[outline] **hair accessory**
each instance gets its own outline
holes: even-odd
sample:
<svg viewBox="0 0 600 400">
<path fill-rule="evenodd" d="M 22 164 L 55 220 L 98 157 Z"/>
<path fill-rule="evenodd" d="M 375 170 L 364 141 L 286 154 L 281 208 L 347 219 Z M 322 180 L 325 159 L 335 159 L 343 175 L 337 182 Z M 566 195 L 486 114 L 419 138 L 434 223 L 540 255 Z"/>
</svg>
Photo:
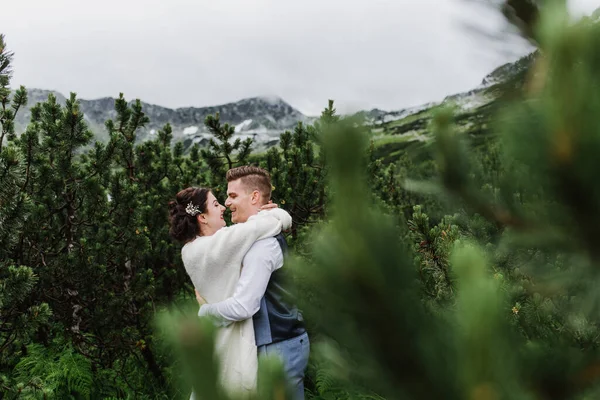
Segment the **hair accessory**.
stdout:
<svg viewBox="0 0 600 400">
<path fill-rule="evenodd" d="M 185 212 L 192 216 L 194 216 L 201 212 L 200 207 L 198 206 L 193 205 L 193 204 L 191 201 L 186 207 Z"/>
</svg>

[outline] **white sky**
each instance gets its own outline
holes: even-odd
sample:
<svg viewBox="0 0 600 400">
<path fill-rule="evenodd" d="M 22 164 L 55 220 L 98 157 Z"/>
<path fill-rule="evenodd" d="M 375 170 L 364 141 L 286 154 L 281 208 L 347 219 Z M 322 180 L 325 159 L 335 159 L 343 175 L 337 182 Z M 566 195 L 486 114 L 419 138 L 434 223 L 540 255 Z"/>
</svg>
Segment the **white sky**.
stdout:
<svg viewBox="0 0 600 400">
<path fill-rule="evenodd" d="M 65 94 L 74 91 L 82 98 L 116 97 L 122 91 L 128 99 L 139 98 L 146 102 L 170 107 L 214 105 L 260 95 L 278 95 L 305 114 L 316 115 L 333 98 L 341 112 L 375 108 L 392 110 L 443 99 L 446 95 L 468 90 L 478 85 L 484 76 L 503 63 L 515 60 L 529 50 L 515 35 L 505 35 L 503 41 L 487 39 L 466 28 L 466 24 L 478 26 L 487 32 L 497 34 L 507 29 L 504 20 L 489 7 L 477 6 L 476 1 L 454 0 L 143 0 L 13 0 L 3 4 L 0 16 L 0 32 L 5 34 L 9 49 L 15 52 L 13 87 L 24 85 L 31 88 L 53 89 Z M 576 12 L 591 13 L 600 3 L 592 0 L 570 0 L 570 8 Z"/>
</svg>

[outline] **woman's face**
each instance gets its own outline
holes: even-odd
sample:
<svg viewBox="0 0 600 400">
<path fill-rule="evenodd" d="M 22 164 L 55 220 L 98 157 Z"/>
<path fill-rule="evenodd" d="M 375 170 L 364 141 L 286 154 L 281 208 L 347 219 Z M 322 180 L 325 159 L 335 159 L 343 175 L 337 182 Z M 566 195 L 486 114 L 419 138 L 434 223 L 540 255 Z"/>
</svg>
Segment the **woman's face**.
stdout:
<svg viewBox="0 0 600 400">
<path fill-rule="evenodd" d="M 221 228 L 226 226 L 226 223 L 223 217 L 223 214 L 225 210 L 225 207 L 219 203 L 213 193 L 209 192 L 207 199 L 206 212 L 201 214 L 200 218 L 201 218 L 200 222 L 204 225 L 207 231 L 206 234 L 213 234 Z"/>
</svg>

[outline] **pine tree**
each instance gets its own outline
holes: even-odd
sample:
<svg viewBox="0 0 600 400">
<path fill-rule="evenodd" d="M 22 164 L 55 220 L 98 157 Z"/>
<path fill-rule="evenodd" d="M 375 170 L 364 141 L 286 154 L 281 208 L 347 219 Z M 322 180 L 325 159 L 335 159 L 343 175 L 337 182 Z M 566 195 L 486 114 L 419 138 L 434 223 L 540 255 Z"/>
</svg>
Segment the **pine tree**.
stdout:
<svg viewBox="0 0 600 400">
<path fill-rule="evenodd" d="M 527 340 L 521 363 L 528 367 L 522 379 L 527 382 L 535 395 L 544 398 L 594 398 L 598 392 L 598 376 L 591 373 L 598 357 L 596 331 L 598 326 L 596 293 L 598 251 L 595 242 L 598 227 L 597 184 L 593 174 L 598 141 L 594 110 L 599 104 L 597 90 L 597 46 L 600 35 L 598 25 L 586 19 L 572 25 L 563 7 L 554 5 L 539 9 L 539 22 L 533 34 L 541 47 L 525 88 L 524 100 L 516 102 L 497 117 L 497 129 L 502 139 L 499 146 L 493 146 L 481 164 L 469 156 L 463 138 L 453 130 L 447 115 L 438 117 L 438 154 L 443 183 L 450 193 L 462 200 L 467 212 L 480 214 L 495 226 L 499 234 L 481 235 L 491 240 L 485 245 L 496 267 L 492 271 L 503 287 L 508 297 L 505 308 L 510 309 L 510 322 Z M 475 177 L 486 177 L 491 184 L 482 185 Z M 500 241 L 498 248 L 492 244 L 494 240 Z M 490 166 L 496 174 L 490 174 Z"/>
<path fill-rule="evenodd" d="M 210 115 L 205 118 L 205 125 L 213 136 L 210 140 L 208 145 L 208 149 L 201 149 L 201 155 L 209 167 L 210 173 L 210 185 L 216 193 L 217 197 L 226 193 L 226 182 L 225 177 L 227 170 L 246 164 L 252 148 L 252 139 L 249 138 L 243 141 L 239 137 L 234 140 L 235 132 L 235 127 L 226 123 L 222 125 L 220 121 L 220 116 L 218 112 L 214 116 Z"/>
<path fill-rule="evenodd" d="M 24 354 L 23 348 L 28 344 L 39 329 L 46 326 L 51 315 L 49 304 L 36 302 L 35 290 L 39 278 L 29 266 L 20 265 L 26 260 L 12 257 L 22 238 L 22 232 L 30 222 L 31 201 L 20 189 L 26 185 L 29 172 L 22 158 L 12 142 L 3 146 L 5 136 L 11 142 L 15 138 L 14 120 L 19 108 L 27 102 L 26 90 L 22 86 L 11 99 L 10 83 L 12 54 L 5 47 L 4 36 L 0 34 L 0 103 L 3 107 L 0 111 L 0 126 L 2 133 L 0 140 L 0 321 L 0 387 L 2 392 L 12 391 L 14 382 L 4 374 L 12 368 Z M 10 103 L 11 109 L 6 108 Z"/>
<path fill-rule="evenodd" d="M 10 81 L 12 76 L 12 69 L 11 65 L 13 54 L 7 50 L 4 35 L 0 34 L 0 103 L 1 107 L 0 114 L 0 125 L 1 129 L 0 136 L 0 150 L 2 150 L 5 137 L 12 140 L 15 136 L 15 132 L 14 119 L 19 109 L 27 103 L 27 93 L 23 85 L 15 92 L 11 99 Z"/>
<path fill-rule="evenodd" d="M 10 83 L 12 75 L 12 69 L 11 65 L 13 54 L 6 47 L 4 36 L 0 34 L 0 103 L 1 107 L 0 114 L 0 169 L 0 206 L 2 207 L 0 215 L 0 240 L 3 249 L 11 248 L 18 235 L 19 229 L 25 220 L 27 215 L 26 199 L 15 188 L 22 187 L 26 173 L 18 153 L 14 148 L 4 148 L 5 137 L 13 140 L 15 136 L 14 125 L 14 120 L 18 111 L 27 101 L 26 89 L 22 87 L 11 97 Z"/>
<path fill-rule="evenodd" d="M 293 132 L 286 131 L 280 135 L 279 149 L 275 146 L 267 152 L 266 161 L 262 164 L 271 174 L 273 189 L 272 195 L 273 201 L 289 211 L 293 219 L 291 233 L 293 240 L 298 238 L 299 230 L 325 217 L 326 213 L 327 191 L 325 182 L 327 171 L 324 155 L 320 149 L 320 139 L 322 127 L 339 119 L 333 106 L 333 101 L 330 101 L 328 107 L 323 111 L 319 121 L 313 126 L 298 123 Z"/>
<path fill-rule="evenodd" d="M 107 121 L 111 141 L 106 145 L 97 142 L 89 152 L 83 151 L 93 139 L 73 93 L 63 108 L 52 94 L 47 101 L 32 108 L 32 120 L 26 131 L 16 142 L 26 160 L 27 182 L 22 185 L 23 192 L 34 201 L 31 216 L 38 224 L 26 227 L 14 257 L 34 266 L 40 278 L 38 296 L 49 303 L 54 311 L 53 330 L 61 333 L 77 353 L 91 361 L 93 370 L 104 371 L 119 363 L 125 371 L 132 372 L 131 360 L 144 359 L 146 372 L 134 380 L 140 391 L 145 385 L 158 391 L 165 390 L 166 383 L 152 338 L 153 300 L 173 299 L 182 284 L 182 273 L 173 273 L 176 269 L 171 260 L 175 259 L 173 246 L 166 241 L 164 205 L 167 201 L 167 192 L 172 195 L 173 186 L 161 184 L 164 178 L 179 176 L 179 169 L 172 162 L 169 127 L 164 127 L 156 141 L 135 149 L 135 131 L 147 122 L 139 101 L 130 107 L 122 96 L 116 101 L 117 122 Z M 47 338 L 43 341 L 47 352 L 61 359 L 65 352 Z M 39 379 L 43 382 L 49 382 L 45 376 L 29 376 L 27 381 Z M 144 384 L 142 376 L 149 373 L 152 378 Z M 170 288 L 156 292 L 156 284 Z M 131 383 L 120 382 L 120 390 Z M 156 233 L 151 234 L 149 228 L 157 227 Z"/>
<path fill-rule="evenodd" d="M 460 234 L 459 227 L 453 224 L 452 218 L 445 218 L 436 226 L 430 227 L 429 217 L 423 213 L 420 206 L 415 206 L 412 219 L 408 221 L 408 225 L 414 245 L 414 251 L 417 256 L 417 267 L 424 291 L 426 296 L 442 304 L 454 300 L 455 278 L 449 264 L 450 253 Z"/>
<path fill-rule="evenodd" d="M 93 136 L 86 124 L 75 94 L 62 107 L 53 96 L 31 108 L 32 118 L 26 130 L 17 138 L 11 129 L 15 114 L 6 108 L 11 100 L 4 96 L 2 127 L 9 141 L 0 152 L 2 175 L 0 182 L 0 255 L 0 311 L 2 318 L 0 337 L 0 379 L 2 393 L 12 396 L 36 396 L 42 393 L 48 398 L 62 398 L 65 392 L 86 397 L 135 395 L 156 398 L 161 393 L 178 393 L 166 364 L 168 356 L 157 344 L 153 324 L 154 312 L 160 305 L 194 298 L 187 275 L 181 265 L 179 247 L 169 238 L 166 205 L 176 192 L 189 185 L 207 185 L 200 173 L 202 162 L 197 145 L 192 148 L 189 157 L 184 157 L 182 144 L 171 145 L 172 135 L 170 126 L 165 126 L 154 140 L 136 145 L 136 132 L 148 122 L 139 100 L 129 105 L 121 95 L 115 102 L 115 120 L 105 123 L 110 137 L 109 143 L 92 142 Z M 67 371 L 61 371 L 62 360 L 85 361 L 94 375 L 84 375 L 85 385 L 70 382 L 75 378 Z M 3 61 L 3 89 L 7 88 L 10 65 Z M 13 112 L 24 102 L 18 90 L 13 97 Z M 31 366 L 22 369 L 19 359 Z M 57 360 L 56 368 L 44 369 Z"/>
<path fill-rule="evenodd" d="M 368 159 L 367 172 L 369 177 L 370 187 L 379 199 L 390 208 L 390 213 L 402 216 L 404 211 L 402 207 L 409 203 L 402 201 L 402 189 L 400 185 L 399 180 L 395 172 L 395 166 L 391 165 L 385 166 L 381 159 L 377 159 L 375 155 L 374 144 L 372 139 L 368 151 Z"/>
</svg>

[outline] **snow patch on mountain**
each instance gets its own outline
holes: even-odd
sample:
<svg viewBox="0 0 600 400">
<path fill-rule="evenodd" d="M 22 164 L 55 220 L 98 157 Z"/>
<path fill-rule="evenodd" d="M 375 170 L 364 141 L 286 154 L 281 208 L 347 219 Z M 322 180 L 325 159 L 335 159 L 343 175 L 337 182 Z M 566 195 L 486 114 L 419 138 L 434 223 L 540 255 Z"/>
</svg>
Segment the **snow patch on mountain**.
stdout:
<svg viewBox="0 0 600 400">
<path fill-rule="evenodd" d="M 379 125 L 398 120 L 405 118 L 411 115 L 415 114 L 440 104 L 439 102 L 432 102 L 421 105 L 407 108 L 396 111 L 392 111 L 384 113 L 378 117 L 372 119 L 371 123 L 374 125 Z"/>
<path fill-rule="evenodd" d="M 235 126 L 235 132 L 238 133 L 248 129 L 252 123 L 253 120 L 252 119 L 249 119 L 245 120 L 241 123 Z"/>
<path fill-rule="evenodd" d="M 193 135 L 197 133 L 199 129 L 197 126 L 191 126 L 183 129 L 183 135 Z"/>
</svg>

